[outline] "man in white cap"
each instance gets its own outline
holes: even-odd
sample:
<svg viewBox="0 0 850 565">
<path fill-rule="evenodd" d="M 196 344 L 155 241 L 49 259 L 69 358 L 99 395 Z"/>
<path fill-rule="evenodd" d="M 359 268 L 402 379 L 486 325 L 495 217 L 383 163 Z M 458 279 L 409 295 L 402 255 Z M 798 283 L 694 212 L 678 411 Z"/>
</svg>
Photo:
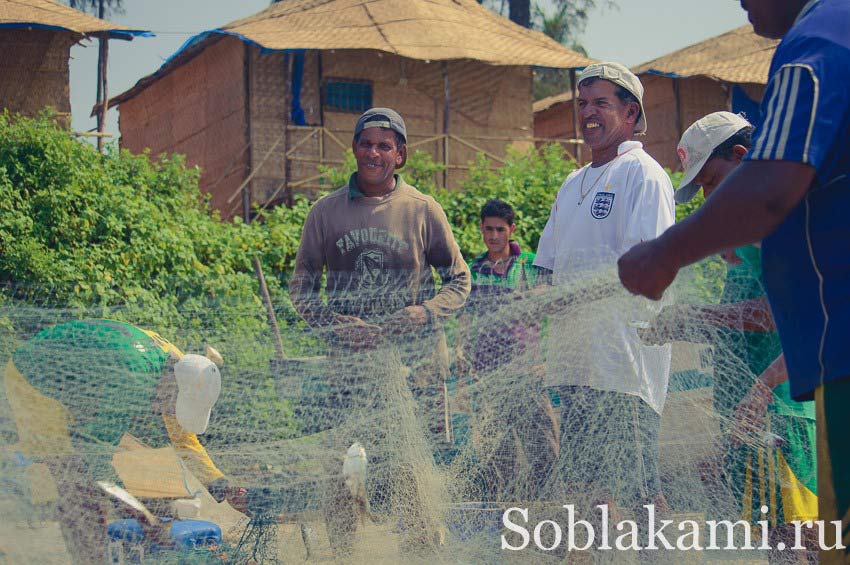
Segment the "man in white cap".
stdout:
<svg viewBox="0 0 850 565">
<path fill-rule="evenodd" d="M 724 432 L 723 475 L 744 519 L 753 523 L 767 518 L 772 532 L 771 545 L 775 547 L 780 540 L 790 548 L 794 543 L 792 521 L 817 520 L 817 494 L 815 448 L 815 403 L 792 400 L 784 356 L 764 289 L 760 245 L 746 245 L 724 255 L 729 265 L 720 304 L 701 306 L 679 305 L 665 309 L 647 335 L 653 343 L 706 335 L 694 326 L 707 324 L 715 328 L 709 332 L 714 348 L 713 402 Z M 675 196 L 678 203 L 687 203 L 702 189 L 707 199 L 718 185 L 739 166 L 752 146 L 754 127 L 742 116 L 723 111 L 710 114 L 697 121 L 684 132 L 677 149 L 684 171 L 683 180 Z M 760 465 L 758 461 L 765 448 L 755 439 L 763 436 L 766 428 L 784 440 L 781 445 L 767 447 L 767 453 L 773 465 Z M 760 512 L 765 495 L 771 501 L 767 517 Z M 803 536 L 812 548 L 814 530 Z"/>
<path fill-rule="evenodd" d="M 642 345 L 626 314 L 600 304 L 582 328 L 574 319 L 553 318 L 549 336 L 562 341 L 567 338 L 571 347 L 549 345 L 547 383 L 553 403 L 561 409 L 561 454 L 551 482 L 563 484 L 571 495 L 590 496 L 593 501 L 636 508 L 645 503 L 656 503 L 666 509 L 658 474 L 658 430 L 669 376 L 670 346 L 652 347 Z M 553 284 L 561 284 L 582 273 L 612 271 L 618 256 L 637 242 L 656 237 L 675 222 L 673 187 L 667 174 L 633 137 L 647 131 L 647 121 L 642 100 L 644 91 L 641 81 L 622 64 L 600 63 L 589 66 L 579 76 L 578 93 L 579 121 L 583 138 L 591 150 L 592 162 L 570 174 L 560 188 L 540 240 L 534 264 L 551 272 Z"/>
</svg>

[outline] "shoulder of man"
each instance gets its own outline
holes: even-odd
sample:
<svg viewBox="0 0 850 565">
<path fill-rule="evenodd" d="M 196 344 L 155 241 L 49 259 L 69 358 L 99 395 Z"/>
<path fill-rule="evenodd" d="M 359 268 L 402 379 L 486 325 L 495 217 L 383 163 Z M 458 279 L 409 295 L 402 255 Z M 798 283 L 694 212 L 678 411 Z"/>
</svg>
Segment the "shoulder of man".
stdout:
<svg viewBox="0 0 850 565">
<path fill-rule="evenodd" d="M 487 257 L 488 252 L 486 250 L 476 256 L 470 261 L 468 263 L 469 268 L 471 269 L 476 266 L 482 263 Z"/>
<path fill-rule="evenodd" d="M 777 54 L 781 54 L 789 47 L 798 47 L 797 43 L 809 40 L 820 40 L 850 49 L 850 36 L 847 32 L 850 27 L 850 4 L 845 0 L 820 0 L 811 7 L 788 32 L 777 49 Z"/>
<path fill-rule="evenodd" d="M 411 200 L 415 202 L 420 203 L 430 209 L 437 209 L 443 212 L 442 205 L 431 196 L 423 193 L 413 186 L 409 184 L 400 176 L 398 178 L 398 185 L 396 190 L 400 191 L 399 197 Z"/>
<path fill-rule="evenodd" d="M 654 180 L 665 184 L 669 184 L 672 188 L 672 183 L 667 173 L 657 160 L 648 153 L 642 145 L 621 156 L 626 162 L 626 163 L 640 175 L 639 180 Z"/>
<path fill-rule="evenodd" d="M 332 206 L 340 202 L 340 199 L 344 199 L 348 198 L 349 188 L 347 184 L 345 186 L 341 187 L 328 194 L 324 195 L 314 202 L 311 208 L 311 212 L 317 213 L 330 206 Z"/>
<path fill-rule="evenodd" d="M 526 251 L 517 256 L 517 260 L 522 264 L 526 264 L 531 265 L 536 257 L 536 253 L 532 252 Z"/>
</svg>

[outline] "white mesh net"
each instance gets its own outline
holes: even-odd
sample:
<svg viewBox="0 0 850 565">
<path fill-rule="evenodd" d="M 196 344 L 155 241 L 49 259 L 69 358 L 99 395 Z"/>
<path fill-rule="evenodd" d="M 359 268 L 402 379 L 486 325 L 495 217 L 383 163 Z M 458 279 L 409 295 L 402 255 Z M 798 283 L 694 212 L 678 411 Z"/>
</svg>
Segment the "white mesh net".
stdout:
<svg viewBox="0 0 850 565">
<path fill-rule="evenodd" d="M 682 275 L 663 314 L 626 294 L 609 268 L 584 277 L 512 291 L 477 289 L 459 316 L 404 333 L 383 332 L 364 343 L 345 342 L 339 326 L 307 331 L 283 298 L 276 304 L 286 358 L 279 358 L 259 299 L 186 304 L 174 307 L 176 326 L 147 328 L 145 313 L 129 309 L 59 309 L 35 289 L 4 288 L 0 322 L 5 369 L 0 421 L 4 447 L 0 461 L 0 552 L 13 562 L 121 561 L 300 562 L 304 560 L 358 562 L 563 562 L 564 558 L 607 562 L 735 560 L 799 560 L 806 552 L 734 551 L 722 549 L 729 543 L 745 546 L 743 525 L 728 539 L 721 527 L 714 549 L 621 551 L 598 548 L 603 522 L 596 504 L 608 504 L 611 546 L 620 535 L 613 520 L 633 520 L 643 533 L 651 519 L 646 504 L 654 505 L 655 518 L 675 521 L 664 533 L 673 545 L 695 527 L 698 545 L 709 548 L 709 519 L 752 522 L 752 546 L 763 546 L 759 520 L 767 522 L 771 547 L 780 538 L 793 547 L 781 524 L 812 518 L 814 426 L 807 408 L 790 402 L 781 383 L 760 420 L 738 404 L 754 399 L 754 382 L 781 354 L 774 332 L 755 329 L 760 292 L 749 280 L 727 282 L 724 309 L 709 316 L 695 294 L 697 270 Z M 212 410 L 206 434 L 195 437 L 180 426 L 173 366 L 182 353 L 203 353 L 208 343 L 221 353 L 221 395 Z M 568 553 L 566 504 L 595 528 L 596 546 Z M 510 519 L 527 530 L 531 541 L 521 552 L 501 547 L 523 545 L 522 533 L 504 528 L 503 513 L 511 507 L 528 509 L 528 521 L 514 511 Z M 380 327 L 386 320 L 372 302 L 365 320 Z M 343 298 L 356 305 L 363 296 L 338 290 L 330 302 Z M 582 545 L 586 530 L 576 527 L 576 544 Z"/>
</svg>

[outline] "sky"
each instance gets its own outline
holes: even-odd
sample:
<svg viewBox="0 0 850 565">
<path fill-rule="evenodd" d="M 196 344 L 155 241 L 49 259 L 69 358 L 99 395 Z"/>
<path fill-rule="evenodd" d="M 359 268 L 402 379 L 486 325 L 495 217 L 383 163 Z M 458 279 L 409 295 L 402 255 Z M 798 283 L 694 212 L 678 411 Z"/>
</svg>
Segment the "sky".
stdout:
<svg viewBox="0 0 850 565">
<path fill-rule="evenodd" d="M 586 29 L 580 40 L 590 56 L 597 59 L 614 61 L 633 66 L 748 23 L 745 15 L 738 2 L 727 0 L 616 0 L 618 8 L 591 11 Z M 222 26 L 232 21 L 261 11 L 269 5 L 269 0 L 124 0 L 124 13 L 109 15 L 108 20 L 128 27 L 153 31 L 157 37 L 136 39 L 131 42 L 116 40 L 110 41 L 108 91 L 111 98 L 130 88 L 140 79 L 153 72 L 193 34 Z M 70 77 L 73 128 L 79 132 L 94 129 L 97 121 L 89 115 L 95 101 L 97 57 L 97 44 L 93 42 L 73 47 L 71 52 Z M 106 130 L 118 137 L 118 110 L 109 111 Z M 553 0 L 542 0 L 541 4 L 551 7 Z"/>
</svg>

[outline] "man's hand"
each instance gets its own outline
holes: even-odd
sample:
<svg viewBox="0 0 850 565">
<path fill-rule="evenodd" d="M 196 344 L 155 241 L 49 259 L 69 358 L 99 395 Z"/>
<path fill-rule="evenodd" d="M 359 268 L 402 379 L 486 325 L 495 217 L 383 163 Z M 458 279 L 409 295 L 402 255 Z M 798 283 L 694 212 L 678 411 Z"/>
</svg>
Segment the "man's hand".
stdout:
<svg viewBox="0 0 850 565">
<path fill-rule="evenodd" d="M 624 287 L 632 293 L 644 296 L 653 300 L 661 300 L 664 290 L 668 288 L 675 278 L 679 269 L 667 263 L 659 238 L 649 241 L 640 243 L 634 246 L 618 260 L 619 277 Z"/>
<path fill-rule="evenodd" d="M 368 323 L 358 317 L 342 315 L 337 314 L 336 317 L 336 323 L 333 328 L 333 332 L 338 341 L 342 344 L 354 349 L 372 349 L 378 346 L 382 340 L 382 331 L 380 326 Z"/>
<path fill-rule="evenodd" d="M 225 490 L 225 498 L 230 505 L 236 510 L 244 514 L 247 514 L 249 510 L 248 505 L 248 491 L 245 487 L 231 486 Z"/>
<path fill-rule="evenodd" d="M 394 313 L 386 322 L 383 327 L 383 333 L 386 335 L 402 335 L 424 326 L 428 323 L 429 315 L 424 306 L 415 305 L 406 307 Z"/>
</svg>

